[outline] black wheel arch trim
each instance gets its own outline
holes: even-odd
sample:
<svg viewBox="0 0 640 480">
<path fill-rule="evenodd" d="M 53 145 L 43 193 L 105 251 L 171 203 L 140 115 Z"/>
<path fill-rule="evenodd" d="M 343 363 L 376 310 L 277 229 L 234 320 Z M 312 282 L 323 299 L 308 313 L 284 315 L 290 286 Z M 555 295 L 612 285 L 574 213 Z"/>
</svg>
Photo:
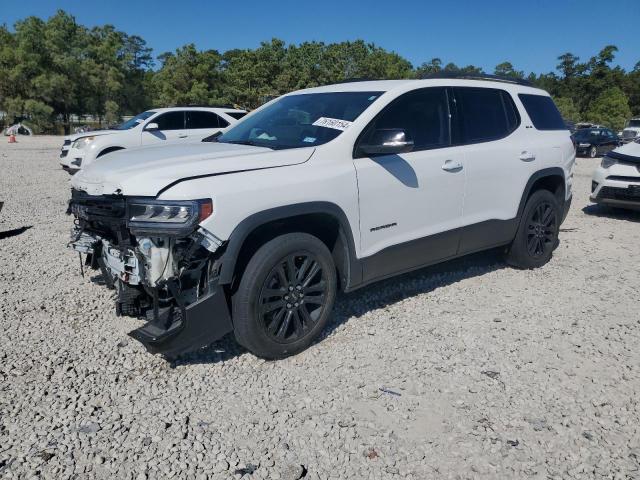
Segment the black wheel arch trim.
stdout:
<svg viewBox="0 0 640 480">
<path fill-rule="evenodd" d="M 115 146 L 109 146 L 111 147 L 107 147 L 100 151 L 96 158 L 98 158 L 109 153 L 110 153 L 121 150 L 125 150 L 126 148 L 127 147 Z"/>
<path fill-rule="evenodd" d="M 339 227 L 338 235 L 344 248 L 344 266 L 336 265 L 341 275 L 341 287 L 348 290 L 350 286 L 361 283 L 362 279 L 362 268 L 356 257 L 354 235 L 347 217 L 342 208 L 333 203 L 324 201 L 315 201 L 276 207 L 255 213 L 244 219 L 235 227 L 226 243 L 224 252 L 220 259 L 221 264 L 219 278 L 219 283 L 225 285 L 231 284 L 233 280 L 236 266 L 242 248 L 249 235 L 258 228 L 271 222 L 309 214 L 325 214 L 329 215 L 337 220 Z"/>
<path fill-rule="evenodd" d="M 566 189 L 566 180 L 564 170 L 560 167 L 551 167 L 539 170 L 533 173 L 528 180 L 522 195 L 517 214 L 517 218 L 521 218 L 527 200 L 531 193 L 533 185 L 539 180 L 549 177 L 561 177 L 563 184 L 563 190 Z M 566 200 L 563 196 L 562 200 L 563 204 L 559 206 L 563 209 Z"/>
</svg>

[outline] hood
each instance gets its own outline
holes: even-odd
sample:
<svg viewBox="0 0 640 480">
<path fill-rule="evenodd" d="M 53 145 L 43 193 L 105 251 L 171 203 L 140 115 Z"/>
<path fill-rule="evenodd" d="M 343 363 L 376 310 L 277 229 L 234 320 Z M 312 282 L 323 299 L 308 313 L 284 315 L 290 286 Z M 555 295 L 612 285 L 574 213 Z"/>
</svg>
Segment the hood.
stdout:
<svg viewBox="0 0 640 480">
<path fill-rule="evenodd" d="M 619 160 L 634 163 L 640 163 L 640 143 L 630 142 L 609 152 L 606 156 Z"/>
<path fill-rule="evenodd" d="M 94 195 L 120 194 L 130 196 L 156 196 L 160 190 L 181 179 L 278 167 L 303 163 L 309 159 L 315 149 L 313 147 L 283 150 L 272 150 L 267 148 L 232 144 L 201 142 L 203 143 L 168 145 L 130 149 L 114 152 L 90 164 L 74 176 L 71 181 L 72 187 Z"/>
<path fill-rule="evenodd" d="M 78 139 L 83 137 L 94 136 L 98 136 L 114 134 L 120 132 L 120 130 L 97 130 L 95 131 L 86 132 L 80 133 L 76 133 L 65 137 L 65 140 L 68 139 L 72 142 Z"/>
</svg>

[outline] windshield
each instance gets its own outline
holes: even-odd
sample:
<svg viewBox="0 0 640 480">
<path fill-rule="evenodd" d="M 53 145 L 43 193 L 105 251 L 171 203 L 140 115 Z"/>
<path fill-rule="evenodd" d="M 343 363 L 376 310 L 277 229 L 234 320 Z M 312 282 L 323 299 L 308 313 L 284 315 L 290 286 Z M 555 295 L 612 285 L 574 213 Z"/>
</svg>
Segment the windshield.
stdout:
<svg viewBox="0 0 640 480">
<path fill-rule="evenodd" d="M 633 119 L 629 121 L 627 127 L 633 127 L 637 128 L 640 127 L 640 119 Z"/>
<path fill-rule="evenodd" d="M 133 128 L 157 112 L 151 111 L 147 111 L 137 115 L 123 123 L 113 128 L 116 130 L 127 130 Z"/>
<path fill-rule="evenodd" d="M 382 92 L 332 92 L 326 93 L 299 94 L 282 97 L 229 130 L 217 138 L 218 143 L 235 143 L 268 147 L 274 149 L 287 149 L 321 145 L 332 140 L 349 127 L 352 122 L 382 94 Z"/>
</svg>

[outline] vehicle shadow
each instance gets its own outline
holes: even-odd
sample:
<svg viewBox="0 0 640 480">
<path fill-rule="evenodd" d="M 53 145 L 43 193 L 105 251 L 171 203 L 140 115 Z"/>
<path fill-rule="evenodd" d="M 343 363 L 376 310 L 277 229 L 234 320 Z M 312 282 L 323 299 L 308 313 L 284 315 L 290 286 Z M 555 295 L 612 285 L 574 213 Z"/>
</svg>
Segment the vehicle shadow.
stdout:
<svg viewBox="0 0 640 480">
<path fill-rule="evenodd" d="M 603 217 L 619 220 L 623 220 L 633 222 L 640 222 L 640 211 L 618 208 L 595 204 L 591 204 L 582 208 L 582 212 L 590 216 Z"/>
<path fill-rule="evenodd" d="M 348 294 L 339 294 L 330 323 L 314 343 L 321 342 L 328 337 L 341 325 L 349 321 L 355 321 L 369 311 L 380 309 L 416 295 L 427 293 L 469 278 L 480 276 L 506 267 L 499 248 L 489 251 L 477 253 L 444 263 L 425 268 L 390 279 L 378 282 Z M 179 365 L 202 364 L 207 363 L 212 364 L 224 361 L 246 353 L 246 349 L 236 343 L 232 333 L 222 339 L 199 351 L 183 355 L 175 359 L 167 359 L 173 369 Z"/>
<path fill-rule="evenodd" d="M 6 231 L 0 232 L 0 240 L 12 237 L 17 236 L 32 228 L 32 226 L 24 226 L 22 227 Z"/>
</svg>

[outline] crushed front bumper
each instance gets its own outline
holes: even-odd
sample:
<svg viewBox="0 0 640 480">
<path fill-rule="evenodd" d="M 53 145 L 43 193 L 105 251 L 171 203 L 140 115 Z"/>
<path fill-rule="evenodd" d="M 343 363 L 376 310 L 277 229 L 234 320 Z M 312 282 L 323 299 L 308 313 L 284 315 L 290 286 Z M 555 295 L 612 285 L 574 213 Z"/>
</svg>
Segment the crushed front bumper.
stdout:
<svg viewBox="0 0 640 480">
<path fill-rule="evenodd" d="M 143 344 L 149 352 L 174 357 L 206 346 L 232 331 L 231 315 L 225 290 L 218 282 L 220 252 L 215 252 L 216 247 L 206 233 L 197 231 L 181 238 L 135 238 L 126 227 L 126 200 L 121 197 L 110 198 L 76 194 L 70 203 L 70 212 L 76 215 L 76 223 L 69 246 L 85 258 L 85 265 L 101 272 L 106 285 L 116 291 L 116 314 L 130 316 L 145 320 L 145 324 L 128 334 Z"/>
</svg>

